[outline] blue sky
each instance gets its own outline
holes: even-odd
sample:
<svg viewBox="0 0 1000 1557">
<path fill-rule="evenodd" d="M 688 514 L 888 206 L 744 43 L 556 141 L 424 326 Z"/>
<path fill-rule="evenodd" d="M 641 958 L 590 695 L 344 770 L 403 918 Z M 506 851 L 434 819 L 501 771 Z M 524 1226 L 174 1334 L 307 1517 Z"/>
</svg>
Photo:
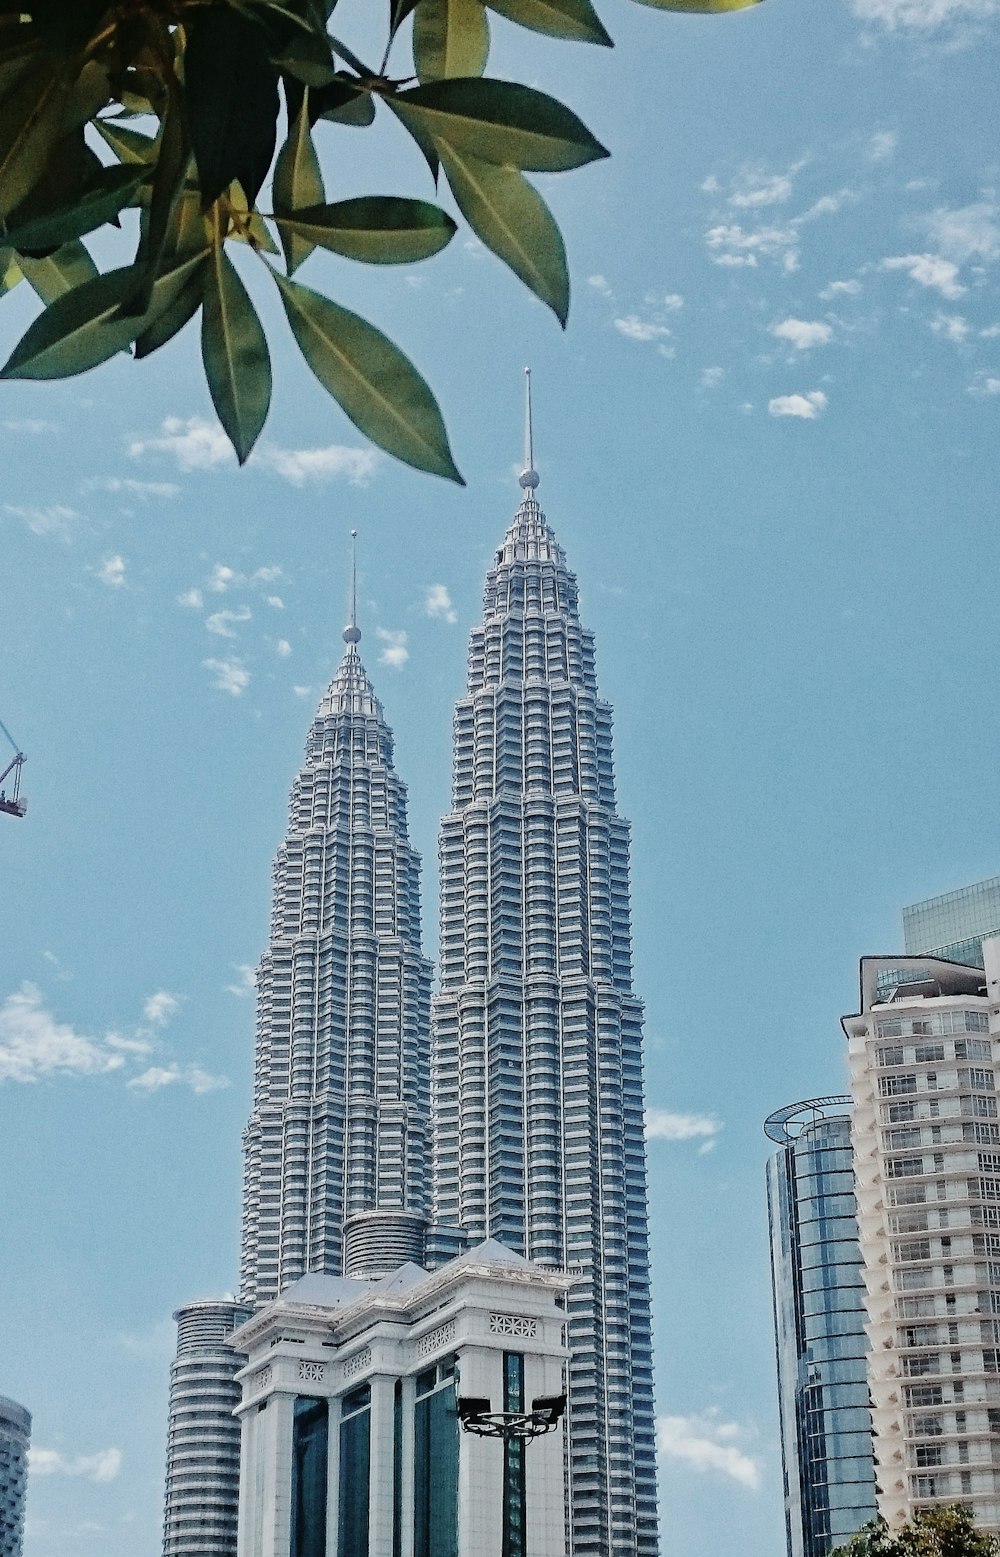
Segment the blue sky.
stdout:
<svg viewBox="0 0 1000 1557">
<path fill-rule="evenodd" d="M 783 1544 L 760 1122 L 776 1106 L 845 1085 L 839 1015 L 855 1007 L 858 956 L 899 946 L 902 904 L 996 873 L 996 473 L 1000 380 L 996 0 L 770 0 L 746 15 L 707 21 L 606 4 L 615 53 L 550 43 L 496 20 L 494 73 L 547 88 L 580 110 L 613 159 L 541 184 L 568 238 L 574 297 L 567 334 L 466 233 L 424 267 L 377 271 L 314 255 L 303 277 L 376 321 L 408 351 L 438 391 L 468 488 L 462 492 L 373 455 L 289 350 L 273 297 L 247 272 L 275 335 L 275 402 L 257 460 L 240 473 L 219 440 L 190 332 L 145 364 L 118 361 L 60 386 L 0 384 L 1 716 L 26 749 L 27 820 L 0 819 L 0 1172 L 3 1178 L 0 1387 L 34 1411 L 36 1447 L 25 1557 L 151 1557 L 158 1551 L 171 1307 L 233 1286 L 237 1262 L 241 1131 L 249 1106 L 254 1007 L 246 978 L 266 942 L 270 867 L 309 718 L 341 650 L 348 530 L 361 530 L 363 652 L 392 722 L 425 869 L 426 943 L 433 951 L 435 824 L 448 803 L 451 716 L 488 560 L 516 505 L 523 363 L 535 366 L 540 498 L 578 573 L 605 694 L 615 703 L 619 801 L 632 823 L 636 985 L 647 1001 L 650 1167 L 665 1546 L 715 1557 L 773 1557 Z M 373 144 L 330 130 L 331 194 L 364 189 L 384 148 L 394 192 L 426 194 L 425 174 L 393 124 Z M 0 309 L 5 353 L 32 313 L 21 288 Z"/>
</svg>

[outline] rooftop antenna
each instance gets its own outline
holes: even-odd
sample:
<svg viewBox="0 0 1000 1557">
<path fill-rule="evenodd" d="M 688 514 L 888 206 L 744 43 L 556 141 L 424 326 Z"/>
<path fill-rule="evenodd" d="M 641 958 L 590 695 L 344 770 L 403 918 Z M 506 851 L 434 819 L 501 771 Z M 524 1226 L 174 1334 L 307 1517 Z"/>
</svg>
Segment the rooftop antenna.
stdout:
<svg viewBox="0 0 1000 1557">
<path fill-rule="evenodd" d="M 531 368 L 527 365 L 524 370 L 526 382 L 525 427 L 525 444 L 524 467 L 519 477 L 519 484 L 526 494 L 535 490 L 539 484 L 539 475 L 534 467 L 531 386 Z"/>
<path fill-rule="evenodd" d="M 362 637 L 357 621 L 357 529 L 351 529 L 351 595 L 350 618 L 342 633 L 344 642 L 352 646 L 357 644 Z"/>
</svg>

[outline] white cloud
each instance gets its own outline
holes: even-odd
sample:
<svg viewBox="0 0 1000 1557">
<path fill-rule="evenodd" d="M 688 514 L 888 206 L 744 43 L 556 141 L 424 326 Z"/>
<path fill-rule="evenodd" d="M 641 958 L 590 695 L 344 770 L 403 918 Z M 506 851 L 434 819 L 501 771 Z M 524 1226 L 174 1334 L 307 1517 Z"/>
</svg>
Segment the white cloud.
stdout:
<svg viewBox="0 0 1000 1557">
<path fill-rule="evenodd" d="M 975 258 L 990 263 L 1000 257 L 1000 226 L 998 222 L 998 208 L 993 201 L 980 201 L 961 208 L 940 208 L 931 215 L 928 226 L 930 235 L 936 246 L 943 254 L 959 263 Z"/>
<path fill-rule="evenodd" d="M 732 268 L 743 267 L 757 268 L 757 258 L 752 254 L 721 253 L 713 256 L 713 263 L 719 266 Z"/>
<path fill-rule="evenodd" d="M 235 582 L 243 582 L 242 576 L 238 575 L 231 567 L 221 564 L 216 564 L 213 569 L 208 584 L 209 590 L 216 593 L 225 593 Z"/>
<path fill-rule="evenodd" d="M 628 339 L 639 342 L 659 341 L 672 335 L 670 329 L 653 321 L 641 320 L 634 312 L 623 318 L 615 318 L 613 322 L 616 330 Z"/>
<path fill-rule="evenodd" d="M 801 351 L 829 343 L 833 335 L 833 331 L 830 325 L 819 321 L 805 321 L 790 317 L 771 327 L 770 333 L 780 340 L 786 341 L 796 350 Z"/>
<path fill-rule="evenodd" d="M 700 380 L 701 387 L 708 389 L 713 389 L 718 387 L 723 381 L 725 374 L 725 370 L 720 367 L 715 366 L 703 368 Z"/>
<path fill-rule="evenodd" d="M 723 1127 L 721 1122 L 710 1116 L 678 1113 L 659 1108 L 650 1107 L 645 1110 L 645 1131 L 647 1140 L 683 1141 L 716 1137 Z"/>
<path fill-rule="evenodd" d="M 737 223 L 715 225 L 706 232 L 706 242 L 715 263 L 726 265 L 757 265 L 757 256 L 780 259 L 786 271 L 797 266 L 797 238 L 794 228 L 766 227 L 747 230 Z"/>
<path fill-rule="evenodd" d="M 53 504 L 46 507 L 40 507 L 4 504 L 4 513 L 11 517 L 22 520 L 32 532 L 38 535 L 68 535 L 74 522 L 80 519 L 81 515 L 75 510 L 63 504 Z"/>
<path fill-rule="evenodd" d="M 202 661 L 202 666 L 214 675 L 213 687 L 235 697 L 241 696 L 250 683 L 250 674 L 241 660 L 235 658 L 222 660 L 210 658 Z"/>
<path fill-rule="evenodd" d="M 955 299 L 964 294 L 966 288 L 957 281 L 958 267 L 955 263 L 938 255 L 926 254 L 889 257 L 882 260 L 879 269 L 890 271 L 904 271 L 915 282 L 924 287 L 937 289 L 945 298 Z"/>
<path fill-rule="evenodd" d="M 31 1475 L 42 1476 L 55 1474 L 82 1477 L 103 1483 L 115 1480 L 121 1471 L 122 1455 L 118 1448 L 110 1448 L 88 1455 L 69 1457 L 59 1451 L 38 1446 L 28 1449 L 28 1459 Z"/>
<path fill-rule="evenodd" d="M 409 652 L 407 647 L 408 635 L 405 631 L 399 630 L 395 631 L 382 628 L 376 628 L 376 635 L 386 646 L 379 656 L 379 663 L 395 669 L 401 669 L 407 662 L 409 658 Z"/>
<path fill-rule="evenodd" d="M 209 470 L 229 462 L 236 463 L 232 447 L 220 425 L 198 417 L 183 419 L 171 416 L 163 420 L 160 437 L 132 440 L 127 451 L 132 458 L 139 458 L 151 453 L 172 457 L 182 471 Z"/>
<path fill-rule="evenodd" d="M 786 202 L 791 196 L 793 187 L 792 178 L 787 174 L 768 175 L 758 172 L 748 172 L 743 175 L 741 183 L 728 197 L 728 204 L 740 209 L 765 207 Z"/>
<path fill-rule="evenodd" d="M 283 569 L 278 565 L 268 565 L 257 568 L 251 576 L 249 582 L 253 584 L 274 583 L 283 577 Z"/>
<path fill-rule="evenodd" d="M 719 1472 L 752 1491 L 756 1491 L 760 1484 L 760 1464 L 740 1447 L 737 1441 L 744 1433 L 737 1423 L 720 1420 L 717 1411 L 710 1410 L 700 1414 L 685 1416 L 659 1416 L 656 1423 L 656 1444 L 658 1458 L 677 1461 L 700 1473 Z"/>
<path fill-rule="evenodd" d="M 125 585 L 126 566 L 125 559 L 118 553 L 104 559 L 96 571 L 96 577 L 105 585 L 112 588 L 119 588 Z"/>
<path fill-rule="evenodd" d="M 831 300 L 840 296 L 857 296 L 862 290 L 862 285 L 856 278 L 846 280 L 836 280 L 830 283 L 819 295 L 822 300 Z"/>
<path fill-rule="evenodd" d="M 176 483 L 147 481 L 125 478 L 109 478 L 103 480 L 89 479 L 81 483 L 84 491 L 102 491 L 117 494 L 123 493 L 145 501 L 152 498 L 171 499 L 179 494 L 180 488 Z"/>
<path fill-rule="evenodd" d="M 604 276 L 600 274 L 596 274 L 588 277 L 588 285 L 598 292 L 603 296 L 608 297 L 612 296 L 612 289 Z"/>
<path fill-rule="evenodd" d="M 180 1001 L 178 997 L 166 991 L 161 990 L 148 997 L 143 1008 L 143 1016 L 146 1021 L 158 1026 L 165 1025 L 180 1007 Z"/>
<path fill-rule="evenodd" d="M 449 591 L 446 585 L 442 583 L 437 583 L 429 586 L 425 594 L 424 611 L 427 616 L 433 619 L 441 620 L 454 625 L 457 621 L 457 614 L 453 607 Z"/>
<path fill-rule="evenodd" d="M 876 164 L 888 161 L 894 157 L 898 142 L 898 137 L 895 131 L 880 131 L 872 134 L 868 144 L 868 159 Z"/>
<path fill-rule="evenodd" d="M 235 626 L 251 620 L 252 614 L 249 608 L 242 607 L 236 610 L 226 609 L 214 613 L 206 618 L 205 625 L 208 631 L 217 636 L 229 639 L 235 639 L 237 635 L 234 630 Z"/>
<path fill-rule="evenodd" d="M 239 976 L 239 982 L 226 985 L 227 992 L 241 998 L 253 995 L 256 989 L 255 970 L 252 965 L 240 964 L 234 966 Z"/>
<path fill-rule="evenodd" d="M 978 330 L 979 337 L 985 339 L 994 339 L 1000 337 L 1000 324 L 994 324 Z"/>
<path fill-rule="evenodd" d="M 674 312 L 680 310 L 684 305 L 684 299 L 682 295 L 677 293 L 669 293 L 658 299 L 654 298 L 647 299 L 647 301 L 655 302 L 658 301 L 660 307 L 667 312 Z"/>
<path fill-rule="evenodd" d="M 202 609 L 204 601 L 201 590 L 197 588 L 190 588 L 177 597 L 177 603 L 183 607 L 195 609 Z"/>
<path fill-rule="evenodd" d="M 854 12 L 862 21 L 880 24 L 888 31 L 911 29 L 927 33 L 948 25 L 983 21 L 997 13 L 999 0 L 854 0 Z"/>
<path fill-rule="evenodd" d="M 0 1005 L 0 1081 L 31 1083 L 52 1075 L 88 1075 L 103 1074 L 121 1068 L 126 1061 L 114 1043 L 94 1039 L 76 1032 L 71 1026 L 58 1022 L 45 1006 L 42 994 L 36 986 L 26 982 Z"/>
<path fill-rule="evenodd" d="M 38 435 L 57 431 L 56 425 L 44 419 L 32 418 L 15 419 L 5 420 L 0 425 L 7 431 L 32 435 Z"/>
<path fill-rule="evenodd" d="M 228 1078 L 211 1075 L 196 1065 L 180 1066 L 173 1062 L 168 1066 L 152 1066 L 128 1082 L 130 1088 L 150 1094 L 170 1085 L 185 1085 L 198 1096 L 230 1086 Z"/>
<path fill-rule="evenodd" d="M 300 699 L 304 699 L 310 696 L 312 689 L 309 685 L 299 685 L 297 684 L 292 687 L 293 694 Z"/>
<path fill-rule="evenodd" d="M 320 448 L 289 450 L 266 444 L 251 456 L 250 464 L 270 470 L 295 487 L 301 487 L 308 482 L 321 483 L 343 479 L 355 486 L 367 486 L 377 471 L 379 457 L 375 450 L 335 445 Z"/>
<path fill-rule="evenodd" d="M 265 603 L 271 608 L 280 610 L 284 610 L 284 601 L 279 595 L 270 595 L 265 597 Z"/>
<path fill-rule="evenodd" d="M 931 329 L 953 343 L 962 344 L 970 333 L 970 327 L 967 321 L 963 316 L 955 314 L 951 315 L 939 312 L 931 322 Z"/>
<path fill-rule="evenodd" d="M 803 394 L 794 394 L 775 397 L 769 400 L 768 407 L 769 413 L 775 417 L 790 417 L 809 420 L 817 419 L 828 403 L 826 395 L 820 389 Z"/>
<path fill-rule="evenodd" d="M 977 396 L 988 397 L 1000 395 L 1000 376 L 979 372 L 969 387 L 969 393 Z"/>
<path fill-rule="evenodd" d="M 275 644 L 275 651 L 279 657 L 285 658 L 291 655 L 293 651 L 290 642 L 286 639 L 278 639 Z"/>
</svg>

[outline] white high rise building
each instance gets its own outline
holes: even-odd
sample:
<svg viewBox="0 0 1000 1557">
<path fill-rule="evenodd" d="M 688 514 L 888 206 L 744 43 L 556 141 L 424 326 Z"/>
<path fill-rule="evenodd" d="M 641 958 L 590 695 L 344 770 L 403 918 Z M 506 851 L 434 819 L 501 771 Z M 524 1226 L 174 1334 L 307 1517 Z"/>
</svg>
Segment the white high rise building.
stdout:
<svg viewBox="0 0 1000 1557">
<path fill-rule="evenodd" d="M 959 1501 L 971 1507 L 980 1528 L 1000 1531 L 1000 1123 L 997 1094 L 1000 1034 L 1000 938 L 982 942 L 985 970 L 927 955 L 863 958 L 861 966 L 861 1010 L 842 1021 L 849 1041 L 859 1238 L 867 1293 L 870 1385 L 880 1513 L 895 1527 L 919 1509 Z"/>
<path fill-rule="evenodd" d="M 567 1482 L 570 1540 L 574 1557 L 650 1557 L 658 1551 L 642 1072 L 642 1004 L 632 988 L 629 894 L 629 823 L 616 812 L 610 705 L 598 695 L 593 635 L 580 624 L 576 581 L 537 501 L 530 432 L 519 508 L 486 578 L 483 622 L 470 633 L 467 694 L 457 702 L 454 725 L 453 804 L 440 833 L 441 982 L 433 1013 L 434 1221 L 461 1226 L 472 1243 L 492 1237 L 538 1264 L 580 1276 L 568 1298 L 570 1347 Z"/>
<path fill-rule="evenodd" d="M 24 1407 L 8 1397 L 0 1396 L 0 1557 L 21 1557 L 28 1469 L 28 1456 L 31 1428 L 31 1415 Z"/>
</svg>

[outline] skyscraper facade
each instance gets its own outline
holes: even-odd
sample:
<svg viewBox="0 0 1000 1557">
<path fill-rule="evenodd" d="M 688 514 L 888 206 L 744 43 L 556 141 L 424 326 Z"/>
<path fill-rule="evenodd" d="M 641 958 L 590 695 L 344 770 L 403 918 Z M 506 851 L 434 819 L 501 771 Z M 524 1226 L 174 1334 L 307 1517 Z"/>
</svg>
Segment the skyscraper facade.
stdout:
<svg viewBox="0 0 1000 1557">
<path fill-rule="evenodd" d="M 850 1097 L 817 1098 L 785 1107 L 768 1117 L 764 1132 L 780 1146 L 766 1166 L 788 1557 L 824 1557 L 877 1515 L 875 1473 L 867 1376 L 866 1306 L 858 1243 L 850 1123 Z"/>
<path fill-rule="evenodd" d="M 457 702 L 454 725 L 453 803 L 440 832 L 440 987 L 433 1013 L 433 1074 L 435 1222 L 458 1224 L 473 1243 L 490 1236 L 542 1266 L 566 1267 L 580 1278 L 568 1297 L 570 1347 L 567 1487 L 573 1557 L 651 1557 L 657 1550 L 655 1462 L 642 1075 L 642 1005 L 632 988 L 629 894 L 629 825 L 616 809 L 611 708 L 598 694 L 593 637 L 580 623 L 576 580 L 538 502 L 529 437 L 522 500 L 486 577 L 483 622 L 470 633 L 467 694 Z"/>
<path fill-rule="evenodd" d="M 1000 934 L 1000 877 L 996 877 L 911 905 L 903 910 L 904 945 L 908 955 L 932 954 L 943 959 L 983 966 L 983 937 Z"/>
<path fill-rule="evenodd" d="M 870 1376 L 880 1513 L 894 1526 L 919 1509 L 959 1501 L 970 1506 L 981 1528 L 1000 1531 L 1000 1122 L 997 1096 L 1000 982 L 1000 940 L 987 938 L 983 944 L 984 969 L 929 957 L 866 957 L 861 962 L 861 1011 L 842 1020 L 849 1044 L 859 1234 L 867 1293 Z"/>
<path fill-rule="evenodd" d="M 0 1396 L 0 1557 L 21 1557 L 28 1469 L 28 1455 L 31 1427 L 31 1415 L 25 1408 L 8 1397 Z"/>
</svg>

